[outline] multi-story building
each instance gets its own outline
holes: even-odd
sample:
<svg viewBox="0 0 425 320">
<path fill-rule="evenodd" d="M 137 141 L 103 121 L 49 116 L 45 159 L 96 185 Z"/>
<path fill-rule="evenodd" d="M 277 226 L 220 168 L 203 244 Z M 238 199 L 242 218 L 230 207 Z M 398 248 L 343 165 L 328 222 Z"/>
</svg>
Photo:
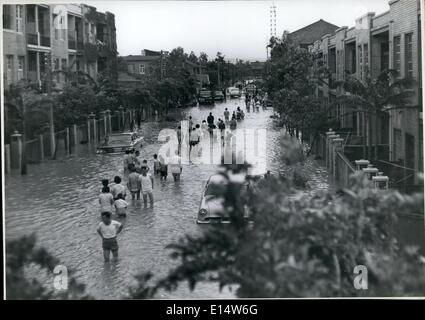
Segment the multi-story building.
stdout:
<svg viewBox="0 0 425 320">
<path fill-rule="evenodd" d="M 53 71 L 59 70 L 64 71 L 80 71 L 86 73 L 96 80 L 99 73 L 105 72 L 114 80 L 117 76 L 117 55 L 115 25 L 115 19 L 113 14 L 108 12 L 104 13 L 97 12 L 96 8 L 82 4 L 78 5 L 70 4 L 63 5 L 51 4 L 32 4 L 24 5 L 19 4 L 15 5 L 3 5 L 3 24 L 4 84 L 8 85 L 23 80 L 41 84 L 46 75 L 49 65 Z M 65 81 L 65 73 L 53 72 L 53 79 L 56 88 L 60 89 Z"/>
<path fill-rule="evenodd" d="M 327 65 L 331 76 L 327 84 L 318 85 L 317 94 L 328 102 L 336 98 L 339 94 L 343 94 L 342 89 L 332 84 L 337 80 L 344 80 L 346 74 L 350 74 L 363 81 L 367 75 L 375 78 L 384 70 L 394 69 L 398 71 L 401 78 L 408 78 L 413 79 L 415 84 L 411 89 L 414 93 L 408 106 L 418 108 L 406 108 L 380 112 L 376 124 L 369 131 L 365 113 L 352 110 L 347 106 L 340 105 L 332 112 L 339 120 L 340 128 L 349 129 L 353 135 L 361 138 L 362 143 L 376 143 L 388 150 L 380 155 L 380 160 L 397 165 L 412 173 L 416 171 L 423 171 L 422 103 L 421 56 L 421 29 L 420 0 L 390 0 L 389 5 L 389 10 L 381 14 L 367 13 L 355 20 L 355 26 L 351 28 L 341 27 L 333 33 L 325 35 L 310 46 L 310 50 Z M 404 177 L 410 177 L 412 185 L 414 181 L 414 174 L 408 174 Z"/>
<path fill-rule="evenodd" d="M 126 65 L 127 69 L 127 74 L 139 78 L 147 77 L 147 76 L 156 78 L 160 79 L 161 77 L 165 75 L 166 64 L 165 62 L 168 52 L 162 51 L 159 52 L 145 49 L 143 49 L 140 55 L 132 55 L 121 57 Z"/>
<path fill-rule="evenodd" d="M 118 79 L 119 83 L 123 85 L 133 85 L 137 86 L 141 80 L 148 77 L 158 79 L 158 80 L 167 76 L 167 63 L 168 51 L 154 51 L 146 49 L 142 49 L 141 55 L 132 55 L 121 57 L 126 67 L 126 70 L 121 70 Z M 186 59 L 183 64 L 183 66 L 191 75 L 195 77 L 199 88 L 210 83 L 209 82 L 208 75 L 205 74 L 205 67 L 197 63 L 195 63 Z"/>
</svg>

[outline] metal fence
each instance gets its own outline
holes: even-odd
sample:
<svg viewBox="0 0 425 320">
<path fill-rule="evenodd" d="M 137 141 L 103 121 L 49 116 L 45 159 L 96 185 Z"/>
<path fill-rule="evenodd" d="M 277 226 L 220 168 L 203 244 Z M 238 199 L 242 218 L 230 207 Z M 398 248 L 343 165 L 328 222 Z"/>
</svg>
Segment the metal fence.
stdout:
<svg viewBox="0 0 425 320">
<path fill-rule="evenodd" d="M 26 141 L 26 145 L 25 149 L 26 153 L 26 159 L 28 163 L 37 163 L 41 162 L 43 158 L 42 151 L 40 147 L 40 139 L 32 139 L 34 140 Z"/>
<path fill-rule="evenodd" d="M 54 133 L 55 150 L 52 150 L 52 141 L 50 132 L 45 132 L 32 140 L 26 141 L 25 148 L 25 154 L 28 163 L 38 163 L 47 158 L 60 159 L 77 153 L 80 145 L 87 144 L 92 141 L 95 145 L 101 142 L 107 134 L 114 132 L 118 132 L 132 129 L 136 120 L 135 112 L 126 109 L 125 113 L 122 109 L 109 116 L 103 112 L 98 120 L 93 114 L 89 116 L 84 124 L 74 125 Z M 22 135 L 18 140 L 12 141 L 5 150 L 8 163 L 6 167 L 6 173 L 11 173 L 11 170 L 20 169 L 21 165 L 22 145 Z"/>
</svg>

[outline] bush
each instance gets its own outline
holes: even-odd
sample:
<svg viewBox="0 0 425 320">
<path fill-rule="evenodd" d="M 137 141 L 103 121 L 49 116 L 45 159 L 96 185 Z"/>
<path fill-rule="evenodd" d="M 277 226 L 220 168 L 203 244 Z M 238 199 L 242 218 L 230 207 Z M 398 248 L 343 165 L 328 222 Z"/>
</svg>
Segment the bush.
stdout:
<svg viewBox="0 0 425 320">
<path fill-rule="evenodd" d="M 403 195 L 393 190 L 381 190 L 371 189 L 368 182 L 361 176 L 353 176 L 351 189 L 344 190 L 342 197 L 323 192 L 312 197 L 296 190 L 290 182 L 273 177 L 263 181 L 260 189 L 255 192 L 245 192 L 242 185 L 228 180 L 228 184 L 222 187 L 220 195 L 224 202 L 224 212 L 232 222 L 228 225 L 212 225 L 198 236 L 186 236 L 170 246 L 173 258 L 179 260 L 179 265 L 147 291 L 152 294 L 158 289 L 174 290 L 180 282 L 187 281 L 191 290 L 201 281 L 217 282 L 221 287 L 229 285 L 237 287 L 237 296 L 253 298 L 371 296 L 388 296 L 423 295 L 425 291 L 425 260 L 414 247 L 399 248 L 393 227 L 397 220 L 397 213 L 413 212 L 423 206 L 423 194 Z M 355 290 L 353 283 L 355 275 L 353 271 L 356 265 L 365 265 L 368 271 L 368 290 Z M 253 224 L 247 223 L 243 218 L 243 207 L 245 203 L 249 205 Z"/>
</svg>

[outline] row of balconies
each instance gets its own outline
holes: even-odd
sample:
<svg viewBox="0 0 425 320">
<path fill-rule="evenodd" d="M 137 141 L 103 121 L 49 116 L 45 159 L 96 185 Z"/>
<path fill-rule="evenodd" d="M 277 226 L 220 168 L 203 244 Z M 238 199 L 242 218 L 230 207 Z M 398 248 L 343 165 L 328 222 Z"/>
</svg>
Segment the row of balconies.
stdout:
<svg viewBox="0 0 425 320">
<path fill-rule="evenodd" d="M 38 32 L 27 32 L 27 44 L 32 45 L 47 47 L 51 47 L 51 40 L 50 35 L 42 34 Z M 68 38 L 68 48 L 74 50 L 82 50 L 84 47 L 84 43 L 82 37 L 78 36 L 76 31 L 69 31 L 67 32 Z"/>
</svg>

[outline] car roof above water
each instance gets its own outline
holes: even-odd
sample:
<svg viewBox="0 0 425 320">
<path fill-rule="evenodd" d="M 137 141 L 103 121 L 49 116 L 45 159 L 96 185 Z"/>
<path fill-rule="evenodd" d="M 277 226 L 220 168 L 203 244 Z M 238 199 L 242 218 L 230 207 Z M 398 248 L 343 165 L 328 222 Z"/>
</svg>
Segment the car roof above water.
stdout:
<svg viewBox="0 0 425 320">
<path fill-rule="evenodd" d="M 212 174 L 208 180 L 208 184 L 222 184 L 227 182 L 227 179 L 221 174 Z M 241 183 L 245 182 L 245 175 L 243 174 L 230 174 L 229 177 L 230 182 Z"/>
</svg>

